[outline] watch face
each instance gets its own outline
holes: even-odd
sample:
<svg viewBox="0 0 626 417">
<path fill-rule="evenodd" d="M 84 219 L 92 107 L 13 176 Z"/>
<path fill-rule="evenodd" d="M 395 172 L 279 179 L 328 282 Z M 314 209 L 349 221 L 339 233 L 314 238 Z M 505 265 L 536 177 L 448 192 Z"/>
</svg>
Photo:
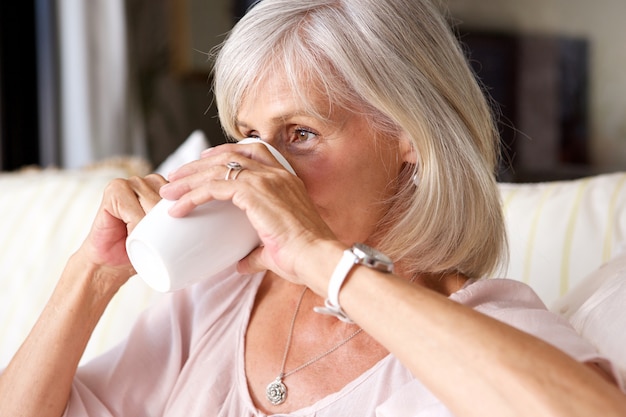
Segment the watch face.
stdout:
<svg viewBox="0 0 626 417">
<path fill-rule="evenodd" d="M 393 261 L 388 256 L 377 250 L 371 247 L 361 243 L 356 243 L 352 249 L 353 253 L 359 258 L 361 264 L 365 265 L 378 270 L 386 272 L 391 272 L 393 268 Z"/>
</svg>

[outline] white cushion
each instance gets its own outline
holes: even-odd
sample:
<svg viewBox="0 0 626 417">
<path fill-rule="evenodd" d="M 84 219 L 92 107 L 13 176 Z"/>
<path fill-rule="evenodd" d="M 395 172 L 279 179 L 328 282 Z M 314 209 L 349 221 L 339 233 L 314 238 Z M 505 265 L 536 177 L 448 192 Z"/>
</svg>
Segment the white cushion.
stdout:
<svg viewBox="0 0 626 417">
<path fill-rule="evenodd" d="M 626 254 L 624 252 L 591 273 L 574 288 L 554 303 L 554 311 L 566 317 L 577 331 L 586 339 L 592 342 L 601 353 L 611 359 L 618 369 L 624 382 L 626 381 Z"/>
<path fill-rule="evenodd" d="M 195 160 L 199 158 L 201 152 L 209 147 L 210 145 L 204 133 L 200 130 L 196 130 L 171 154 L 156 168 L 155 172 L 166 178 L 169 174 L 171 172 L 184 164 Z"/>
<path fill-rule="evenodd" d="M 510 247 L 510 264 L 505 276 L 528 283 L 534 288 L 546 304 L 550 305 L 592 271 L 618 253 L 626 242 L 626 173 L 615 173 L 568 181 L 528 184 L 500 184 Z"/>
</svg>

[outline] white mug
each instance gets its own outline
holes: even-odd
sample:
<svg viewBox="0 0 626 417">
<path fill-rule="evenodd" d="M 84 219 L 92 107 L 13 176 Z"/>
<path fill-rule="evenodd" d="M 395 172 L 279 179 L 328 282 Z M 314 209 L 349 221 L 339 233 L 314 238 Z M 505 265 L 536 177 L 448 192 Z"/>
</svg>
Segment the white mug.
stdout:
<svg viewBox="0 0 626 417">
<path fill-rule="evenodd" d="M 175 291 L 211 276 L 233 265 L 260 244 L 258 235 L 243 212 L 230 201 L 212 201 L 197 207 L 185 217 L 176 218 L 169 215 L 168 210 L 176 202 L 163 199 L 157 203 L 137 225 L 126 240 L 126 249 L 131 262 L 137 273 L 150 287 L 161 292 Z M 245 138 L 238 144 L 261 143 L 265 145 L 279 162 L 290 172 L 295 175 L 293 169 L 282 155 L 268 143 L 256 138 Z"/>
</svg>

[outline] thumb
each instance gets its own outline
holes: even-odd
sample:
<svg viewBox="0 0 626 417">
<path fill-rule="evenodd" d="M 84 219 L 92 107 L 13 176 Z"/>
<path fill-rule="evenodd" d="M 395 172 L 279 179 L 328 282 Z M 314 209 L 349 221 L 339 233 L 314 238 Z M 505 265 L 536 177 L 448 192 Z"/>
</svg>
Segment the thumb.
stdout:
<svg viewBox="0 0 626 417">
<path fill-rule="evenodd" d="M 259 246 L 238 262 L 237 267 L 237 272 L 244 274 L 252 274 L 267 270 L 267 268 L 262 261 L 263 246 Z"/>
</svg>

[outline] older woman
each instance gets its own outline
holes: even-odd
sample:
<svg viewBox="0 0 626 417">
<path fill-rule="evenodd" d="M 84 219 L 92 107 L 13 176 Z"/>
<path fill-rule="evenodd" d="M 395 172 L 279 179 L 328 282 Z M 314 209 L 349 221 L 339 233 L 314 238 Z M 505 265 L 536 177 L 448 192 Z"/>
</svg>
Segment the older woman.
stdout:
<svg viewBox="0 0 626 417">
<path fill-rule="evenodd" d="M 172 173 L 167 182 L 159 176 L 115 181 L 107 190 L 89 237 L 68 263 L 48 306 L 0 380 L 0 414 L 27 416 L 265 416 L 430 416 L 625 415 L 626 403 L 609 364 L 563 321 L 549 313 L 527 286 L 510 280 L 480 280 L 496 271 L 505 256 L 505 235 L 495 179 L 497 140 L 488 106 L 444 20 L 429 0 L 263 0 L 239 22 L 219 53 L 215 71 L 215 91 L 223 127 L 231 138 L 260 137 L 281 151 L 298 175 L 288 174 L 262 144 L 224 145 L 206 151 L 201 158 Z M 177 201 L 170 214 L 183 217 L 196 206 L 214 199 L 231 200 L 246 213 L 263 243 L 235 267 L 169 297 L 143 315 L 125 342 L 106 355 L 77 370 L 77 365 L 91 332 L 107 304 L 133 272 L 123 245 L 128 232 L 161 197 Z M 231 161 L 243 167 L 234 181 L 224 179 Z"/>
</svg>

